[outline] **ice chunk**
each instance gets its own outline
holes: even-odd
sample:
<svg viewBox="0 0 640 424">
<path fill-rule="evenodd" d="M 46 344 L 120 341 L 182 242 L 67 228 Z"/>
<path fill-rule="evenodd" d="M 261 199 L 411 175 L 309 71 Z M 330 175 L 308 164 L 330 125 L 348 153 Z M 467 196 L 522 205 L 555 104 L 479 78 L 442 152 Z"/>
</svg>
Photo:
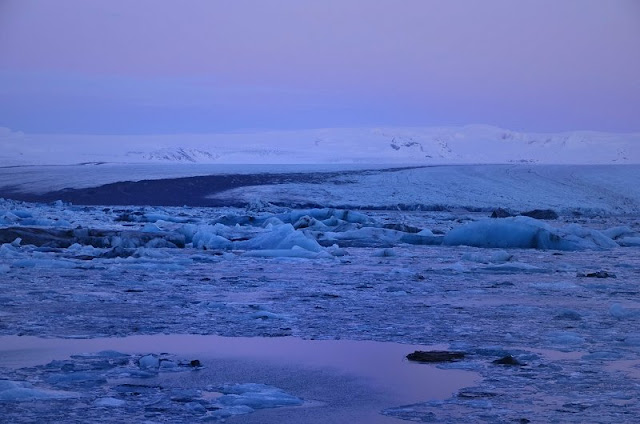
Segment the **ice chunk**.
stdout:
<svg viewBox="0 0 640 424">
<path fill-rule="evenodd" d="M 278 226 L 284 224 L 284 222 L 278 218 L 274 216 L 270 217 L 265 220 L 264 221 L 262 225 L 266 229 L 269 225 L 270 227 L 268 228 L 273 228 L 274 226 Z"/>
<path fill-rule="evenodd" d="M 149 354 L 151 355 L 146 355 L 140 358 L 139 360 L 139 364 L 140 368 L 147 370 L 156 370 L 160 367 L 160 362 L 157 356 L 153 355 Z"/>
<path fill-rule="evenodd" d="M 307 216 L 323 222 L 324 225 L 334 226 L 339 224 L 341 222 L 366 225 L 367 224 L 371 224 L 375 221 L 368 216 L 362 213 L 348 210 L 343 210 L 327 208 L 322 209 L 311 209 L 292 211 L 285 214 L 278 215 L 279 219 L 286 223 L 294 223 L 303 217 Z M 328 223 L 326 220 L 332 220 Z"/>
<path fill-rule="evenodd" d="M 161 237 L 157 237 L 150 240 L 144 245 L 145 247 L 154 249 L 161 248 L 175 248 L 176 246 L 175 244 Z"/>
<path fill-rule="evenodd" d="M 417 233 L 407 233 L 395 230 L 375 227 L 362 227 L 364 228 L 354 229 L 338 232 L 337 231 L 331 232 L 317 233 L 318 240 L 324 245 L 331 243 L 335 243 L 342 247 L 391 247 L 401 243 L 420 245 L 429 245 L 440 244 L 441 238 L 436 236 L 421 235 Z"/>
<path fill-rule="evenodd" d="M 618 247 L 615 242 L 600 232 L 583 228 L 576 225 L 572 225 L 562 228 L 555 228 L 535 219 L 521 216 L 512 218 L 488 219 L 472 222 L 452 230 L 444 236 L 443 245 L 465 245 L 489 248 L 527 248 L 567 250 L 600 249 Z"/>
<path fill-rule="evenodd" d="M 162 232 L 162 231 L 156 224 L 152 223 L 146 223 L 148 224 L 144 225 L 141 231 L 144 232 L 151 233 L 155 233 Z"/>
<path fill-rule="evenodd" d="M 429 235 L 425 234 L 417 233 L 414 234 L 410 233 L 403 233 L 400 238 L 400 242 L 415 245 L 440 245 L 442 242 L 442 236 Z"/>
<path fill-rule="evenodd" d="M 489 271 L 516 272 L 547 272 L 544 268 L 539 267 L 525 263 L 519 262 L 508 262 L 504 263 L 498 264 L 493 264 L 485 267 L 482 269 Z"/>
<path fill-rule="evenodd" d="M 625 237 L 631 236 L 635 236 L 636 234 L 630 227 L 626 226 L 619 226 L 611 228 L 602 231 L 603 234 L 612 239 L 615 240 Z"/>
<path fill-rule="evenodd" d="M 5 243 L 1 245 L 0 246 L 0 257 L 7 258 L 16 258 L 22 256 L 22 252 L 18 246 L 14 246 L 13 243 Z"/>
<path fill-rule="evenodd" d="M 64 268 L 69 269 L 76 268 L 77 264 L 73 261 L 62 259 L 44 259 L 35 258 L 31 259 L 22 259 L 14 261 L 12 266 L 18 268 L 34 268 L 53 269 Z"/>
<path fill-rule="evenodd" d="M 204 421 L 216 421 L 233 416 L 238 415 L 248 414 L 254 412 L 255 410 L 249 406 L 243 405 L 239 405 L 237 406 L 229 406 L 212 411 L 207 412 L 207 414 L 201 419 Z"/>
<path fill-rule="evenodd" d="M 74 355 L 71 357 L 95 358 L 106 358 L 117 359 L 128 358 L 130 355 L 120 352 L 113 350 L 106 350 L 95 353 L 87 353 L 78 355 Z"/>
<path fill-rule="evenodd" d="M 289 394 L 278 388 L 262 384 L 254 383 L 247 383 L 224 386 L 220 391 L 225 394 L 217 399 L 222 405 L 237 406 L 247 406 L 253 409 L 259 409 L 301 405 L 303 402 L 301 399 Z"/>
<path fill-rule="evenodd" d="M 501 263 L 506 262 L 512 259 L 514 256 L 503 250 L 497 250 L 492 252 L 490 256 L 479 252 L 467 252 L 462 255 L 461 259 L 473 262 L 484 263 Z"/>
<path fill-rule="evenodd" d="M 583 243 L 582 249 L 605 249 L 618 247 L 617 243 L 607 236 L 599 231 L 585 228 L 575 224 L 571 224 L 562 228 L 561 231 L 567 234 L 565 237 L 567 240 L 571 240 L 570 236 L 574 236 L 579 238 L 582 245 Z"/>
<path fill-rule="evenodd" d="M 345 256 L 347 253 L 347 251 L 341 248 L 336 244 L 334 244 L 326 248 L 327 252 L 333 256 Z"/>
<path fill-rule="evenodd" d="M 551 343 L 555 345 L 568 346 L 576 346 L 580 345 L 584 343 L 585 339 L 576 333 L 570 332 L 556 331 L 558 332 L 553 332 L 548 335 L 548 338 Z"/>
<path fill-rule="evenodd" d="M 192 233 L 191 237 L 187 236 L 187 240 L 189 240 L 193 243 L 193 247 L 203 249 L 222 249 L 224 250 L 232 248 L 232 243 L 226 238 L 220 235 L 219 234 L 226 228 L 221 224 L 216 224 L 213 226 L 208 226 L 208 225 L 196 227 L 194 232 Z M 187 231 L 194 229 L 193 227 L 185 227 L 184 230 Z"/>
<path fill-rule="evenodd" d="M 118 407 L 126 405 L 126 401 L 119 399 L 111 397 L 104 397 L 106 398 L 101 398 L 97 399 L 94 403 L 96 406 L 113 407 Z"/>
<path fill-rule="evenodd" d="M 578 312 L 574 310 L 568 309 L 564 308 L 566 309 L 561 309 L 554 318 L 557 319 L 565 320 L 578 321 L 582 320 L 582 315 Z"/>
<path fill-rule="evenodd" d="M 25 386 L 29 384 L 27 383 L 15 382 L 16 381 L 6 380 L 0 380 L 0 392 L 7 390 L 24 387 Z"/>
<path fill-rule="evenodd" d="M 476 252 L 467 252 L 462 255 L 461 259 L 467 261 L 481 263 L 489 263 L 490 261 L 486 256 Z"/>
<path fill-rule="evenodd" d="M 294 258 L 317 259 L 326 258 L 324 259 L 333 258 L 332 253 L 323 251 L 317 252 L 310 251 L 298 246 L 295 246 L 290 249 L 276 249 L 256 250 L 246 251 L 243 256 L 271 258 Z"/>
<path fill-rule="evenodd" d="M 194 413 L 203 414 L 205 414 L 207 411 L 206 407 L 201 404 L 200 402 L 194 402 L 196 401 L 192 402 L 185 403 L 185 407 L 190 411 Z"/>
<path fill-rule="evenodd" d="M 392 249 L 387 248 L 374 252 L 373 256 L 376 257 L 393 257 L 397 256 L 397 253 Z"/>
<path fill-rule="evenodd" d="M 12 210 L 11 213 L 16 216 L 20 218 L 29 218 L 33 217 L 33 215 L 30 211 L 24 210 Z"/>
<path fill-rule="evenodd" d="M 166 214 L 154 212 L 155 213 L 146 213 L 139 218 L 139 222 L 145 222 L 154 223 L 158 221 L 162 221 L 178 223 L 186 223 L 190 221 L 188 218 L 184 218 L 174 217 Z"/>
<path fill-rule="evenodd" d="M 323 250 L 316 240 L 305 235 L 302 231 L 298 231 L 290 224 L 286 224 L 274 227 L 271 231 L 267 231 L 249 240 L 236 242 L 235 248 L 245 250 L 272 250 L 291 249 L 295 246 L 313 252 L 319 252 Z"/>
<path fill-rule="evenodd" d="M 308 228 L 317 231 L 327 231 L 331 228 L 324 223 L 313 218 L 305 215 L 293 224 L 294 229 Z"/>
<path fill-rule="evenodd" d="M 618 303 L 613 303 L 609 309 L 609 313 L 614 317 L 618 319 L 623 319 L 627 318 L 632 315 L 630 310 L 624 309 L 622 305 Z"/>
<path fill-rule="evenodd" d="M 175 370 L 177 367 L 178 369 L 178 364 L 176 362 L 169 360 L 164 360 L 160 362 L 160 368 L 163 370 Z"/>
<path fill-rule="evenodd" d="M 72 373 L 55 374 L 48 377 L 46 381 L 52 384 L 60 386 L 79 385 L 89 386 L 102 384 L 107 382 L 106 378 L 104 375 L 94 372 L 70 372 Z"/>
<path fill-rule="evenodd" d="M 624 237 L 616 240 L 617 242 L 620 246 L 629 247 L 640 247 L 640 237 Z"/>
<path fill-rule="evenodd" d="M 503 250 L 496 250 L 498 251 L 494 251 L 491 255 L 491 259 L 490 261 L 494 263 L 505 262 L 510 261 L 513 257 L 513 255 Z"/>
<path fill-rule="evenodd" d="M 42 389 L 34 388 L 30 383 L 7 380 L 0 380 L 0 401 L 29 401 L 38 400 L 59 399 L 63 399 L 79 397 L 79 393 L 64 391 Z"/>
</svg>

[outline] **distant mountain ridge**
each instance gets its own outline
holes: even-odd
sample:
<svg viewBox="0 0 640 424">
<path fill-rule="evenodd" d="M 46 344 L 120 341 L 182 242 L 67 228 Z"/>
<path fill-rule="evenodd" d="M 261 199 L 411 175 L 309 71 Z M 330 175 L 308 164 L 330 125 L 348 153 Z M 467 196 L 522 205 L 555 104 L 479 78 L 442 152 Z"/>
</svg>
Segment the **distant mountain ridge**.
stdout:
<svg viewBox="0 0 640 424">
<path fill-rule="evenodd" d="M 28 164 L 66 164 L 92 162 L 135 163 L 243 163 L 250 164 L 359 163 L 420 164 L 513 163 L 567 164 L 595 164 L 640 163 L 640 133 L 625 134 L 583 131 L 556 133 L 526 133 L 485 125 L 470 125 L 459 127 L 339 128 L 221 134 L 144 135 L 134 136 L 25 134 L 0 128 L 0 166 Z"/>
<path fill-rule="evenodd" d="M 190 148 L 176 147 L 174 148 L 164 148 L 145 153 L 141 153 L 142 158 L 151 161 L 184 162 L 196 163 L 214 161 L 220 157 L 207 151 Z M 129 152 L 127 153 L 136 156 L 135 153 Z"/>
</svg>

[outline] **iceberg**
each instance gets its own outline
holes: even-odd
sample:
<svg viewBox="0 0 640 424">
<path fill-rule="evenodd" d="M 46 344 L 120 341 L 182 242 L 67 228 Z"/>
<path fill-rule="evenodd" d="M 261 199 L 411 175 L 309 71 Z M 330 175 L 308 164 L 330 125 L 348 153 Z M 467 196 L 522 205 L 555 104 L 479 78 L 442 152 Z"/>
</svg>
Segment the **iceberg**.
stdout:
<svg viewBox="0 0 640 424">
<path fill-rule="evenodd" d="M 619 247 L 616 242 L 599 231 L 584 228 L 575 224 L 560 228 L 555 228 L 541 221 L 529 217 L 519 216 L 515 217 L 492 219 L 485 219 L 469 223 L 452 230 L 444 236 L 443 244 L 451 246 L 463 245 L 487 248 L 515 248 L 575 251 L 573 250 L 604 249 Z"/>
</svg>

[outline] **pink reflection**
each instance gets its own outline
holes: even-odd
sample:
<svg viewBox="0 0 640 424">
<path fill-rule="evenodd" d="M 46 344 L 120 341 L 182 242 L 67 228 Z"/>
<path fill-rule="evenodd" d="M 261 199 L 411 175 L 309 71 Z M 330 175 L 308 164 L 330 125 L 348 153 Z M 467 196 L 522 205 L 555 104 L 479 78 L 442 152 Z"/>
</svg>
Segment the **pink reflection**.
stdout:
<svg viewBox="0 0 640 424">
<path fill-rule="evenodd" d="M 286 365 L 304 368 L 325 369 L 331 372 L 349 375 L 363 379 L 371 388 L 386 392 L 391 403 L 406 404 L 426 401 L 433 399 L 445 399 L 460 388 L 474 384 L 480 378 L 476 373 L 460 370 L 443 370 L 430 365 L 410 363 L 404 357 L 415 350 L 443 349 L 447 346 L 422 346 L 383 342 L 340 340 L 304 340 L 296 338 L 255 338 L 188 335 L 154 335 L 119 338 L 78 339 L 45 339 L 34 337 L 0 336 L 0 365 L 8 367 L 22 367 L 42 364 L 74 354 L 96 352 L 103 350 L 115 350 L 127 353 L 158 353 L 163 352 L 198 358 L 206 367 L 206 362 L 218 359 L 237 359 L 263 363 L 265 367 Z"/>
</svg>

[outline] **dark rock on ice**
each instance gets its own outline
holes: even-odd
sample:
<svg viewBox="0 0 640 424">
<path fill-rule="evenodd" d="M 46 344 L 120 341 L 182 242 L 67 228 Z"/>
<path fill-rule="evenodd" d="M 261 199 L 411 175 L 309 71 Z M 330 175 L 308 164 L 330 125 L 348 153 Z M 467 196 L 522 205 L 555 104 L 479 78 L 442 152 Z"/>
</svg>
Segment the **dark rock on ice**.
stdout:
<svg viewBox="0 0 640 424">
<path fill-rule="evenodd" d="M 522 366 L 526 365 L 526 364 L 519 361 L 511 355 L 507 355 L 499 359 L 492 361 L 493 364 L 501 365 L 514 366 Z"/>
<path fill-rule="evenodd" d="M 556 319 L 577 321 L 582 320 L 582 316 L 577 312 L 572 310 L 562 310 L 561 312 L 557 314 L 554 318 Z"/>
<path fill-rule="evenodd" d="M 102 253 L 99 257 L 108 259 L 119 258 L 127 258 L 133 256 L 135 252 L 135 249 L 131 249 L 123 248 L 118 246 L 111 249 L 106 252 Z"/>
<path fill-rule="evenodd" d="M 97 257 L 90 255 L 77 255 L 71 257 L 72 259 L 83 260 L 89 261 L 94 259 Z"/>
<path fill-rule="evenodd" d="M 542 220 L 554 220 L 559 218 L 559 215 L 554 211 L 550 209 L 536 209 L 530 211 L 522 212 L 520 215 Z"/>
<path fill-rule="evenodd" d="M 126 212 L 119 215 L 113 220 L 116 222 L 138 222 L 143 215 L 144 215 L 143 212 L 136 211 L 134 212 Z"/>
<path fill-rule="evenodd" d="M 506 210 L 502 208 L 496 208 L 498 209 L 494 209 L 490 217 L 493 218 L 504 218 L 513 216 L 511 213 Z"/>
<path fill-rule="evenodd" d="M 390 229 L 402 232 L 416 234 L 414 233 L 418 233 L 422 230 L 416 227 L 404 224 L 385 224 L 384 223 L 383 228 L 388 229 Z"/>
<path fill-rule="evenodd" d="M 181 234 L 165 232 L 159 233 L 147 233 L 140 231 L 130 231 L 99 229 L 66 229 L 23 227 L 0 228 L 0 244 L 11 243 L 19 237 L 23 245 L 33 245 L 37 247 L 60 248 L 67 248 L 75 243 L 92 246 L 98 248 L 107 248 L 117 246 L 122 243 L 126 243 L 129 248 L 139 247 L 151 242 L 162 245 L 162 247 L 176 247 L 183 248 L 185 244 L 185 237 Z"/>
<path fill-rule="evenodd" d="M 303 216 L 293 224 L 294 229 L 299 229 L 308 228 L 313 226 L 317 224 L 318 221 L 312 217 L 308 216 Z"/>
<path fill-rule="evenodd" d="M 465 352 L 439 351 L 416 351 L 412 353 L 407 355 L 406 358 L 411 361 L 426 363 L 448 362 L 452 362 L 465 358 Z"/>
<path fill-rule="evenodd" d="M 52 247 L 60 247 L 65 248 L 73 244 L 71 240 L 72 236 L 72 230 L 67 230 L 21 227 L 12 227 L 8 228 L 0 229 L 0 244 L 11 243 L 19 237 L 23 245 L 28 245 Z"/>
<path fill-rule="evenodd" d="M 469 399 L 473 399 L 490 398 L 498 395 L 495 393 L 477 390 L 478 389 L 464 389 L 459 391 L 457 395 L 458 398 Z"/>
<path fill-rule="evenodd" d="M 159 386 L 152 386 L 148 385 L 136 384 L 125 383 L 113 387 L 113 390 L 118 393 L 121 393 L 135 396 L 139 396 L 145 394 L 154 394 L 163 388 Z"/>
<path fill-rule="evenodd" d="M 582 272 L 577 273 L 576 277 L 597 278 L 616 278 L 616 274 L 606 271 L 602 270 L 598 270 L 600 271 L 581 273 Z"/>
</svg>

